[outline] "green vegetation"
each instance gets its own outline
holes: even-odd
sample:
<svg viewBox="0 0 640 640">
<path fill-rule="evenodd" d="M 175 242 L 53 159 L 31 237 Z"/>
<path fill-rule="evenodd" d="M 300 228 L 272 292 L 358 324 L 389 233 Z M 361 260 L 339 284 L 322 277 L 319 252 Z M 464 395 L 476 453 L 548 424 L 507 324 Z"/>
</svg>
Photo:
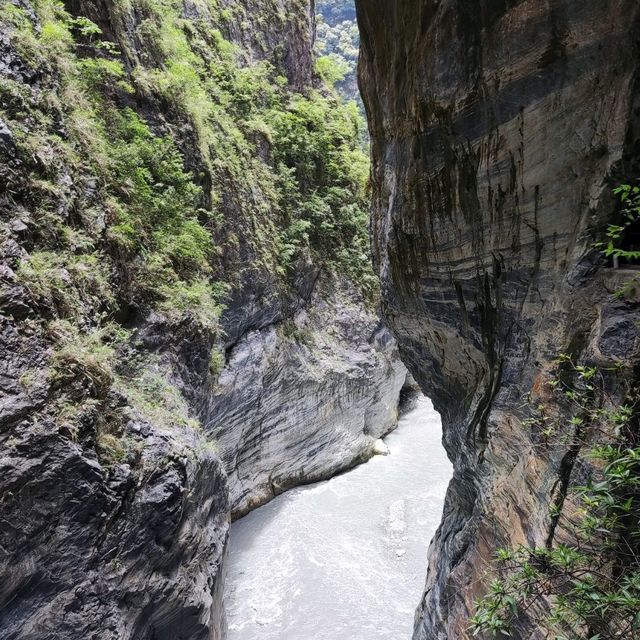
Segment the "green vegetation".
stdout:
<svg viewBox="0 0 640 640">
<path fill-rule="evenodd" d="M 171 382 L 168 368 L 156 357 L 144 357 L 129 353 L 129 360 L 125 366 L 121 368 L 115 379 L 115 388 L 126 395 L 131 405 L 135 409 L 149 422 L 160 427 L 189 427 L 197 430 L 200 426 L 198 421 L 187 417 L 189 413 L 185 400 L 179 391 Z"/>
<path fill-rule="evenodd" d="M 499 577 L 492 582 L 489 593 L 477 603 L 471 623 L 474 634 L 487 633 L 493 636 L 509 636 L 521 616 L 525 615 L 555 640 L 620 640 L 635 637 L 640 631 L 640 438 L 638 428 L 640 397 L 637 388 L 630 382 L 623 383 L 623 388 L 607 388 L 607 377 L 618 381 L 626 379 L 621 371 L 600 372 L 594 367 L 577 365 L 566 355 L 558 360 L 558 377 L 550 382 L 559 405 L 570 411 L 570 417 L 566 418 L 546 412 L 544 407 L 536 406 L 529 424 L 535 428 L 548 446 L 562 446 L 575 453 L 579 463 L 591 472 L 586 484 L 569 488 L 578 509 L 565 515 L 567 494 L 561 491 L 551 510 L 552 532 L 562 522 L 565 533 L 559 543 L 552 534 L 546 546 L 537 548 L 500 549 L 495 556 Z M 537 606 L 543 598 L 550 604 L 550 612 Z"/>
<path fill-rule="evenodd" d="M 317 0 L 316 5 L 316 9 L 318 13 L 322 14 L 324 20 L 329 24 L 337 24 L 346 21 L 354 21 L 356 16 L 354 0 Z"/>
<path fill-rule="evenodd" d="M 623 240 L 632 227 L 637 224 L 640 219 L 640 186 L 637 184 L 633 185 L 629 184 L 622 184 L 613 191 L 618 196 L 622 206 L 620 224 L 612 224 L 607 227 L 607 235 L 608 241 L 605 243 L 599 243 L 595 246 L 602 248 L 605 255 L 609 257 L 613 257 L 617 259 L 632 260 L 640 260 L 640 246 L 636 246 L 629 248 L 623 246 Z"/>
<path fill-rule="evenodd" d="M 48 332 L 55 346 L 51 360 L 51 378 L 54 383 L 68 383 L 73 380 L 79 381 L 91 396 L 97 398 L 104 397 L 113 382 L 117 349 L 128 337 L 128 333 L 118 325 L 111 323 L 106 324 L 98 329 L 86 332 L 82 332 L 75 326 L 67 321 L 52 321 L 48 326 Z"/>
<path fill-rule="evenodd" d="M 334 86 L 338 83 L 343 82 L 351 70 L 347 62 L 338 57 L 332 56 L 322 56 L 316 60 L 316 71 L 327 84 Z"/>
<path fill-rule="evenodd" d="M 51 251 L 39 251 L 33 253 L 21 263 L 18 272 L 20 280 L 35 301 L 53 315 L 62 318 L 71 318 L 81 316 L 83 304 L 91 304 L 96 309 L 112 308 L 114 304 L 113 292 L 107 285 L 109 275 L 105 267 L 105 257 L 96 252 L 76 255 L 72 253 L 66 254 Z"/>
<path fill-rule="evenodd" d="M 21 88 L 5 83 L 3 101 L 9 125 L 29 114 L 41 125 L 20 138 L 19 149 L 37 164 L 30 184 L 22 185 L 39 211 L 45 243 L 42 254 L 67 248 L 56 260 L 61 269 L 80 261 L 77 243 L 89 257 L 103 250 L 88 218 L 73 226 L 55 216 L 56 202 L 69 195 L 59 188 L 60 173 L 71 165 L 87 180 L 99 179 L 98 193 L 86 212 L 90 217 L 106 218 L 107 237 L 127 270 L 129 302 L 152 305 L 167 313 L 193 308 L 201 318 L 217 315 L 217 303 L 227 286 L 211 282 L 212 267 L 219 252 L 237 239 L 228 231 L 227 215 L 238 208 L 254 233 L 244 239 L 266 267 L 286 277 L 290 266 L 304 253 L 371 286 L 366 228 L 366 198 L 367 160 L 358 143 L 364 127 L 355 108 L 327 91 L 310 90 L 305 94 L 294 94 L 268 61 L 242 67 L 237 48 L 223 38 L 220 29 L 230 17 L 210 1 L 211 20 L 181 18 L 180 4 L 169 0 L 146 0 L 137 7 L 144 17 L 136 30 L 149 54 L 125 72 L 126 58 L 113 43 L 101 40 L 100 28 L 85 17 L 71 17 L 55 0 L 38 0 L 36 7 L 43 26 L 38 34 L 24 12 L 12 5 L 3 9 L 2 20 L 10 25 L 17 47 L 31 68 L 50 68 L 60 76 L 62 85 L 36 96 L 19 96 Z M 152 130 L 131 104 L 159 99 L 167 118 Z M 36 292 L 48 305 L 62 303 L 40 278 Z M 23 270 L 32 280 L 44 262 L 37 257 Z M 51 132 L 54 119 L 66 121 L 67 136 Z M 179 131 L 177 123 L 184 123 L 193 131 Z M 227 273 L 223 280 L 231 285 L 235 274 Z M 123 1 L 120 8 L 123 16 L 131 7 Z M 185 169 L 185 151 L 189 153 L 190 172 Z M 66 287 L 53 285 L 63 299 Z M 259 149 L 265 148 L 268 156 L 260 158 Z M 10 103 L 23 102 L 15 111 Z"/>
<path fill-rule="evenodd" d="M 342 105 L 335 99 L 323 98 L 314 91 L 308 96 L 295 96 L 284 111 L 272 111 L 269 119 L 272 124 L 274 135 L 273 158 L 280 170 L 280 188 L 282 208 L 289 226 L 285 228 L 282 256 L 287 262 L 300 251 L 308 247 L 317 255 L 329 256 L 333 263 L 370 291 L 376 285 L 369 266 L 368 213 L 364 186 L 368 177 L 368 160 L 357 143 L 361 130 L 361 120 L 354 102 Z"/>
<path fill-rule="evenodd" d="M 357 84 L 357 63 L 359 51 L 359 32 L 356 21 L 354 0 L 318 0 L 316 7 L 318 16 L 317 25 L 316 51 L 318 56 L 317 65 L 317 71 L 330 85 L 336 85 L 341 92 L 347 99 L 359 101 L 359 96 Z"/>
<path fill-rule="evenodd" d="M 161 373 L 165 383 L 155 396 L 146 371 L 120 372 L 118 368 L 131 337 L 117 328 L 122 319 L 155 311 L 171 327 L 187 320 L 211 336 L 219 332 L 218 322 L 226 298 L 256 272 L 274 274 L 283 293 L 292 287 L 299 266 L 311 261 L 328 271 L 348 276 L 370 297 L 377 286 L 370 267 L 367 227 L 367 158 L 360 145 L 364 127 L 356 106 L 343 102 L 329 85 L 338 78 L 326 63 L 318 62 L 328 85 L 293 91 L 279 63 L 279 49 L 271 57 L 251 56 L 227 39 L 231 26 L 247 35 L 265 16 L 246 14 L 239 4 L 223 7 L 219 0 L 197 0 L 187 18 L 178 0 L 117 0 L 110 15 L 109 38 L 89 17 L 72 15 L 58 0 L 34 0 L 35 17 L 11 2 L 0 7 L 0 21 L 18 58 L 11 63 L 26 77 L 37 73 L 38 83 L 24 82 L 12 74 L 0 79 L 0 117 L 12 134 L 14 170 L 5 171 L 6 187 L 0 196 L 28 229 L 27 255 L 17 267 L 17 276 L 43 320 L 41 332 L 51 345 L 51 381 L 84 388 L 82 402 L 104 401 L 110 388 L 125 394 L 143 414 L 167 424 L 188 411 L 174 398 L 169 374 Z M 122 453 L 115 442 L 120 432 L 105 432 L 104 448 L 114 460 Z M 213 349 L 210 375 L 216 376 L 224 364 L 224 355 Z M 293 16 L 277 14 L 284 25 Z"/>
<path fill-rule="evenodd" d="M 607 229 L 607 241 L 595 245 L 601 248 L 604 254 L 612 259 L 613 266 L 616 267 L 640 263 L 640 185 L 636 184 L 624 184 L 613 190 L 619 199 L 621 207 L 619 214 L 619 223 L 609 225 Z M 640 275 L 634 275 L 624 282 L 617 293 L 617 297 L 629 299 L 636 297 L 640 283 Z"/>
</svg>

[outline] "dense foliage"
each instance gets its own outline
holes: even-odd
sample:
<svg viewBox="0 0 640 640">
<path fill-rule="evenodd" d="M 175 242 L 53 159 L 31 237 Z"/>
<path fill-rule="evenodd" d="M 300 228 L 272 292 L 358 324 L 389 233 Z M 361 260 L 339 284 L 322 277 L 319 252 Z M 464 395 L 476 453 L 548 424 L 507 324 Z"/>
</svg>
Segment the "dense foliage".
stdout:
<svg viewBox="0 0 640 640">
<path fill-rule="evenodd" d="M 216 252 L 215 239 L 229 240 L 224 231 L 226 208 L 221 200 L 232 191 L 243 201 L 244 215 L 255 220 L 254 248 L 275 270 L 285 275 L 294 256 L 311 251 L 316 259 L 369 282 L 364 188 L 367 175 L 366 158 L 357 145 L 362 124 L 356 111 L 329 93 L 311 89 L 305 94 L 293 94 L 284 80 L 267 62 L 241 66 L 235 48 L 207 23 L 181 19 L 177 3 L 160 0 L 145 0 L 137 9 L 147 16 L 138 27 L 139 35 L 158 56 L 147 64 L 139 60 L 131 71 L 116 44 L 103 40 L 99 27 L 86 18 L 73 18 L 54 0 L 38 0 L 36 7 L 43 26 L 37 31 L 25 11 L 10 4 L 3 6 L 2 18 L 15 44 L 31 68 L 49 68 L 58 73 L 63 85 L 26 96 L 25 88 L 10 79 L 2 80 L 2 117 L 16 137 L 18 149 L 32 167 L 31 181 L 7 185 L 17 197 L 30 201 L 43 219 L 38 227 L 40 242 L 24 273 L 44 265 L 47 250 L 59 252 L 58 261 L 73 263 L 92 256 L 103 239 L 94 236 L 90 219 L 74 225 L 55 212 L 61 174 L 72 162 L 85 179 L 99 179 L 92 203 L 82 212 L 104 220 L 110 249 L 134 267 L 128 274 L 132 301 L 168 301 L 167 309 L 200 303 L 208 314 L 212 296 L 221 289 L 208 282 Z M 204 193 L 201 177 L 186 168 L 183 150 L 177 146 L 174 125 L 182 116 L 193 127 L 203 170 L 210 172 L 212 183 Z M 152 128 L 135 107 L 149 100 L 166 100 L 167 121 Z M 65 121 L 64 133 L 54 131 L 53 120 Z M 21 122 L 34 122 L 26 131 Z M 266 162 L 258 155 L 266 148 Z"/>
<path fill-rule="evenodd" d="M 316 5 L 317 12 L 322 15 L 325 22 L 330 25 L 335 25 L 345 21 L 355 21 L 355 4 L 354 0 L 317 0 Z"/>
<path fill-rule="evenodd" d="M 370 267 L 366 199 L 367 159 L 361 147 L 363 123 L 357 109 L 321 82 L 296 92 L 274 60 L 251 55 L 230 41 L 229 32 L 248 21 L 240 4 L 223 7 L 215 0 L 196 1 L 188 18 L 178 0 L 113 0 L 108 31 L 86 16 L 72 15 L 58 0 L 33 0 L 33 11 L 9 2 L 0 6 L 0 24 L 11 45 L 11 72 L 0 77 L 0 211 L 3 223 L 21 227 L 24 250 L 15 274 L 43 318 L 43 334 L 52 344 L 51 377 L 58 380 L 63 368 L 86 380 L 90 397 L 104 396 L 109 384 L 119 384 L 114 368 L 116 350 L 128 349 L 131 335 L 119 326 L 133 314 L 158 313 L 169 325 L 188 321 L 209 335 L 217 335 L 220 313 L 230 293 L 257 273 L 269 273 L 281 292 L 291 288 L 301 265 L 311 264 L 349 278 L 367 295 L 373 295 L 376 283 Z M 125 392 L 131 397 L 148 376 L 133 368 Z M 165 383 L 153 385 L 163 403 L 173 406 Z M 218 371 L 224 358 L 214 348 L 210 369 Z M 154 393 L 137 393 L 146 408 Z"/>
<path fill-rule="evenodd" d="M 360 102 L 357 81 L 357 63 L 359 51 L 359 32 L 356 20 L 354 0 L 318 0 L 317 5 L 317 28 L 316 50 L 318 55 L 317 66 L 318 71 L 327 82 L 335 85 L 346 98 Z"/>
</svg>

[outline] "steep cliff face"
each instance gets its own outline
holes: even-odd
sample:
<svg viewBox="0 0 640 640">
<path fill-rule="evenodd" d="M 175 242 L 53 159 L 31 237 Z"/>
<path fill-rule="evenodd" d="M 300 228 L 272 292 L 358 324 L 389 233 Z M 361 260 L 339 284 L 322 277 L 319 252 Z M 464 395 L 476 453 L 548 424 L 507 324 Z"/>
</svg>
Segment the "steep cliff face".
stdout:
<svg viewBox="0 0 640 640">
<path fill-rule="evenodd" d="M 212 392 L 205 425 L 217 442 L 228 473 L 233 515 L 239 516 L 297 484 L 325 479 L 371 457 L 378 439 L 389 433 L 397 424 L 399 395 L 406 378 L 406 370 L 396 355 L 396 345 L 375 314 L 363 311 L 362 302 L 354 294 L 352 287 L 339 287 L 334 283 L 331 290 L 322 285 L 317 287 L 310 304 L 300 310 L 286 323 L 247 333 L 231 351 L 229 361 Z"/>
<path fill-rule="evenodd" d="M 220 639 L 225 634 L 221 600 L 229 519 L 292 485 L 326 476 L 372 454 L 374 440 L 395 425 L 399 389 L 406 377 L 394 344 L 372 310 L 372 276 L 367 267 L 362 182 L 364 171 L 355 115 L 315 82 L 312 65 L 313 3 L 273 0 L 246 2 L 101 1 L 16 0 L 0 6 L 0 367 L 0 635 L 3 639 L 148 638 Z"/>
<path fill-rule="evenodd" d="M 549 510 L 571 473 L 571 455 L 566 446 L 541 448 L 530 425 L 523 423 L 519 409 L 527 395 L 542 399 L 552 360 L 563 351 L 605 366 L 637 364 L 639 338 L 634 304 L 610 296 L 624 276 L 612 271 L 592 246 L 616 211 L 610 189 L 614 181 L 638 176 L 640 8 L 635 0 L 490 1 L 357 0 L 362 41 L 360 81 L 370 121 L 374 187 L 373 234 L 375 261 L 382 279 L 385 316 L 399 342 L 404 361 L 444 418 L 444 442 L 455 467 L 441 526 L 432 545 L 426 591 L 416 617 L 415 638 L 465 638 L 473 599 L 486 591 L 492 552 L 503 545 L 543 545 L 554 528 Z M 522 618 L 517 637 L 538 637 Z"/>
</svg>

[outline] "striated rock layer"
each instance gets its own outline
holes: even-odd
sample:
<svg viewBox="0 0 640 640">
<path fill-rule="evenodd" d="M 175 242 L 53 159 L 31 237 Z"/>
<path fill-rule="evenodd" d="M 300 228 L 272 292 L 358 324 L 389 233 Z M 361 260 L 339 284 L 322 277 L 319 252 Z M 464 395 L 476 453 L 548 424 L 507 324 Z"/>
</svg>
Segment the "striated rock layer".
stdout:
<svg viewBox="0 0 640 640">
<path fill-rule="evenodd" d="M 570 476 L 572 458 L 562 446 L 550 450 L 535 446 L 535 434 L 520 420 L 518 409 L 527 393 L 540 398 L 551 362 L 561 351 L 605 365 L 637 363 L 640 345 L 634 305 L 609 295 L 625 277 L 610 270 L 593 246 L 616 211 L 610 187 L 619 180 L 637 178 L 640 137 L 639 53 L 640 7 L 636 0 L 487 0 L 479 3 L 460 0 L 356 0 L 362 39 L 360 82 L 370 121 L 374 181 L 373 236 L 375 259 L 383 282 L 384 314 L 398 341 L 404 362 L 443 416 L 444 442 L 455 467 L 440 528 L 432 544 L 426 592 L 416 614 L 415 639 L 468 638 L 467 622 L 473 599 L 485 592 L 492 551 L 506 544 L 542 545 L 554 531 L 547 508 Z M 522 619 L 516 637 L 536 635 Z"/>
<path fill-rule="evenodd" d="M 395 342 L 374 313 L 367 311 L 349 283 L 319 282 L 308 305 L 298 310 L 289 321 L 246 333 L 231 350 L 228 362 L 210 396 L 205 426 L 216 442 L 228 473 L 233 516 L 237 517 L 297 484 L 313 482 L 328 478 L 374 455 L 376 441 L 391 431 L 397 424 L 399 397 L 406 378 L 406 369 L 399 359 Z"/>
</svg>

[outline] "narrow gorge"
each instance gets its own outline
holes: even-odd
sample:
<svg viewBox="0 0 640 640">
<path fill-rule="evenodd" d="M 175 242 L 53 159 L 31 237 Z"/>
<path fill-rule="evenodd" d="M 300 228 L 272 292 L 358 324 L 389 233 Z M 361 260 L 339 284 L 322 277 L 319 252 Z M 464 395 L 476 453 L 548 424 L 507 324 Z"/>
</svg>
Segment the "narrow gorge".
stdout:
<svg viewBox="0 0 640 640">
<path fill-rule="evenodd" d="M 373 637 L 421 640 L 510 637 L 526 640 L 632 640 L 640 635 L 640 521 L 639 326 L 637 286 L 640 240 L 640 4 L 634 0 L 354 0 L 188 0 L 0 0 L 0 640 L 222 640 L 228 637 L 224 600 L 233 596 L 232 639 L 258 633 L 237 615 L 262 594 L 279 600 L 307 582 L 309 614 L 291 598 L 288 625 L 264 629 L 273 640 L 369 640 Z M 442 440 L 453 469 L 440 524 L 424 561 L 449 470 L 436 446 L 436 413 L 406 414 L 384 457 L 341 475 L 388 449 L 383 442 L 421 389 L 442 417 Z M 611 589 L 598 593 L 606 609 L 581 611 L 573 591 L 592 584 L 571 574 L 593 548 L 606 549 L 598 566 Z M 382 602 L 344 597 L 354 614 L 344 621 L 323 598 L 334 588 L 312 573 L 320 564 L 344 586 L 351 570 Z M 401 543 L 389 533 L 389 548 L 367 557 L 365 539 L 381 533 L 374 521 L 402 508 L 422 523 Z M 625 479 L 602 489 L 618 511 L 583 545 L 575 540 L 583 512 L 602 525 L 603 501 L 590 514 L 584 498 L 613 474 Z M 518 554 L 529 554 L 526 589 L 515 596 Z M 339 551 L 361 532 L 363 546 L 355 565 Z M 324 558 L 288 569 L 282 558 L 310 556 L 325 544 Z M 241 584 L 240 569 L 277 582 Z M 566 556 L 560 588 L 554 581 L 558 551 Z M 575 605 L 576 621 L 557 614 L 564 601 Z M 628 545 L 630 556 L 621 556 L 612 539 Z M 345 528 L 329 526 L 331 514 L 344 520 Z M 360 46 L 357 96 L 355 68 L 359 30 Z M 245 548 L 229 545 L 230 528 Z"/>
<path fill-rule="evenodd" d="M 399 395 L 407 377 L 394 342 L 375 312 L 375 281 L 369 265 L 364 188 L 368 162 L 360 147 L 362 120 L 313 72 L 313 11 L 307 2 L 261 2 L 81 1 L 2 2 L 0 41 L 2 228 L 2 377 L 0 485 L 0 638 L 120 638 L 222 638 L 225 626 L 221 603 L 229 518 L 239 516 L 293 486 L 329 477 L 372 456 L 378 440 L 396 426 Z"/>
</svg>

